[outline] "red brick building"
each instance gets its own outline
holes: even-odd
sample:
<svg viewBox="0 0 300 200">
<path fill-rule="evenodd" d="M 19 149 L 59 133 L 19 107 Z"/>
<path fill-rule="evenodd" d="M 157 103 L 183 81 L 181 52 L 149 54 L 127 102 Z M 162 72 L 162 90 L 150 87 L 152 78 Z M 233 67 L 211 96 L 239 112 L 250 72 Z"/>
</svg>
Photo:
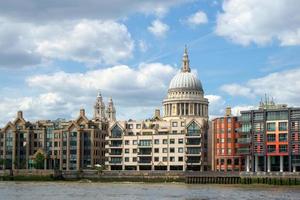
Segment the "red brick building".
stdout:
<svg viewBox="0 0 300 200">
<path fill-rule="evenodd" d="M 237 154 L 238 145 L 237 141 L 238 137 L 238 128 L 240 128 L 240 124 L 237 117 L 231 115 L 231 107 L 226 108 L 226 113 L 224 117 L 220 117 L 213 120 L 212 121 L 213 146 L 212 149 L 212 171 L 241 171 L 244 169 L 244 165 L 245 161 L 244 161 L 243 157 Z"/>
</svg>

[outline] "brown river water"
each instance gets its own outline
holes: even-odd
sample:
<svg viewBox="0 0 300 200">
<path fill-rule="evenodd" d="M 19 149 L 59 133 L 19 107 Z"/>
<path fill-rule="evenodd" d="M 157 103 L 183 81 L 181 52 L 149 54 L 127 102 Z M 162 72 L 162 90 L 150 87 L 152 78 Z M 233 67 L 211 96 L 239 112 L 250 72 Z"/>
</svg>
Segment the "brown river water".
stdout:
<svg viewBox="0 0 300 200">
<path fill-rule="evenodd" d="M 158 184 L 140 183 L 94 183 L 72 182 L 0 182 L 0 200 L 99 200 L 140 199 L 144 200 L 151 199 L 173 199 L 196 200 L 217 199 L 224 200 L 228 199 L 232 200 L 239 199 L 245 200 L 256 199 L 269 200 L 274 199 L 281 200 L 285 199 L 292 200 L 300 200 L 300 186 L 280 186 L 258 185 L 188 185 L 181 183 L 162 183 Z"/>
</svg>

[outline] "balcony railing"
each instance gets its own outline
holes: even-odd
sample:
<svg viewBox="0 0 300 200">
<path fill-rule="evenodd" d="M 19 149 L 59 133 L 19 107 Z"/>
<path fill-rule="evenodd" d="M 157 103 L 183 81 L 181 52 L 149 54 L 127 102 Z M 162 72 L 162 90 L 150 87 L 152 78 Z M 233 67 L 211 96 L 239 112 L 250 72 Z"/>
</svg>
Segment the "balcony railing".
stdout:
<svg viewBox="0 0 300 200">
<path fill-rule="evenodd" d="M 243 144 L 247 144 L 251 143 L 251 138 L 238 138 L 238 143 Z"/>
</svg>

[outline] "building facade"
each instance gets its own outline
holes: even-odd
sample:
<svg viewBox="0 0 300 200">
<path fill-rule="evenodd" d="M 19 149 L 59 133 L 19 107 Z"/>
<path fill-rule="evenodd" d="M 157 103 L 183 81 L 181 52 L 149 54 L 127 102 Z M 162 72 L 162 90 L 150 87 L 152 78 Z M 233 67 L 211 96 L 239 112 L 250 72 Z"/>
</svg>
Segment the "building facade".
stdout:
<svg viewBox="0 0 300 200">
<path fill-rule="evenodd" d="M 212 135 L 213 139 L 212 143 L 213 147 L 212 155 L 213 153 L 212 166 L 214 171 L 222 171 L 226 172 L 233 171 L 243 171 L 245 162 L 244 157 L 238 154 L 238 145 L 239 136 L 238 131 L 240 127 L 240 123 L 237 116 L 232 116 L 230 106 L 226 110 L 225 116 L 223 117 L 216 118 L 212 120 Z"/>
<path fill-rule="evenodd" d="M 38 153 L 42 154 L 44 159 L 43 169 L 77 170 L 91 168 L 95 166 L 104 165 L 105 159 L 105 137 L 107 133 L 109 121 L 105 114 L 101 94 L 99 94 L 96 101 L 94 113 L 94 117 L 91 121 L 86 117 L 84 109 L 81 109 L 77 119 L 69 121 L 59 120 L 52 121 L 48 120 L 33 122 L 29 122 L 24 119 L 22 111 L 18 111 L 16 119 L 12 122 L 9 122 L 5 127 L 0 130 L 0 158 L 2 165 L 0 163 L 0 168 L 5 169 L 29 169 L 35 167 L 35 160 Z M 113 119 L 115 115 L 115 110 L 111 99 L 107 111 Z"/>
<path fill-rule="evenodd" d="M 243 111 L 241 113 L 241 121 L 240 138 L 239 142 L 240 146 L 239 151 L 240 155 L 245 156 L 246 160 L 245 164 L 246 166 L 246 171 L 251 171 L 256 172 L 260 171 L 269 172 L 277 171 L 282 172 L 288 171 L 289 172 L 300 170 L 300 108 L 287 107 L 286 105 L 277 105 L 272 101 L 266 100 L 265 102 L 261 102 L 259 107 L 257 110 Z"/>
<path fill-rule="evenodd" d="M 200 80 L 191 72 L 187 50 L 185 49 L 183 57 L 181 71 L 171 80 L 167 96 L 163 101 L 163 116 L 160 115 L 160 111 L 156 110 L 153 118 L 148 120 L 134 121 L 136 120 L 122 121 L 117 121 L 110 123 L 106 140 L 106 165 L 109 170 L 164 170 L 168 171 L 173 170 L 190 171 L 188 170 L 201 171 L 207 170 L 208 163 L 207 158 L 208 116 L 208 101 L 204 96 L 204 92 Z"/>
</svg>

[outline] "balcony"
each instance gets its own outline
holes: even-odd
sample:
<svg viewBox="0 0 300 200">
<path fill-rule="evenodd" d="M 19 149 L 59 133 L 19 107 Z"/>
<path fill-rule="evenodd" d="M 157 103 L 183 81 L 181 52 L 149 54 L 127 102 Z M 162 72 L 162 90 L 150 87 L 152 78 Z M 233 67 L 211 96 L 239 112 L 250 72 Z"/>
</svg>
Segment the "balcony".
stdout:
<svg viewBox="0 0 300 200">
<path fill-rule="evenodd" d="M 238 138 L 238 143 L 241 144 L 250 144 L 251 142 L 251 138 Z"/>
<path fill-rule="evenodd" d="M 238 154 L 250 154 L 250 149 L 248 148 L 239 148 L 237 151 Z"/>
</svg>

